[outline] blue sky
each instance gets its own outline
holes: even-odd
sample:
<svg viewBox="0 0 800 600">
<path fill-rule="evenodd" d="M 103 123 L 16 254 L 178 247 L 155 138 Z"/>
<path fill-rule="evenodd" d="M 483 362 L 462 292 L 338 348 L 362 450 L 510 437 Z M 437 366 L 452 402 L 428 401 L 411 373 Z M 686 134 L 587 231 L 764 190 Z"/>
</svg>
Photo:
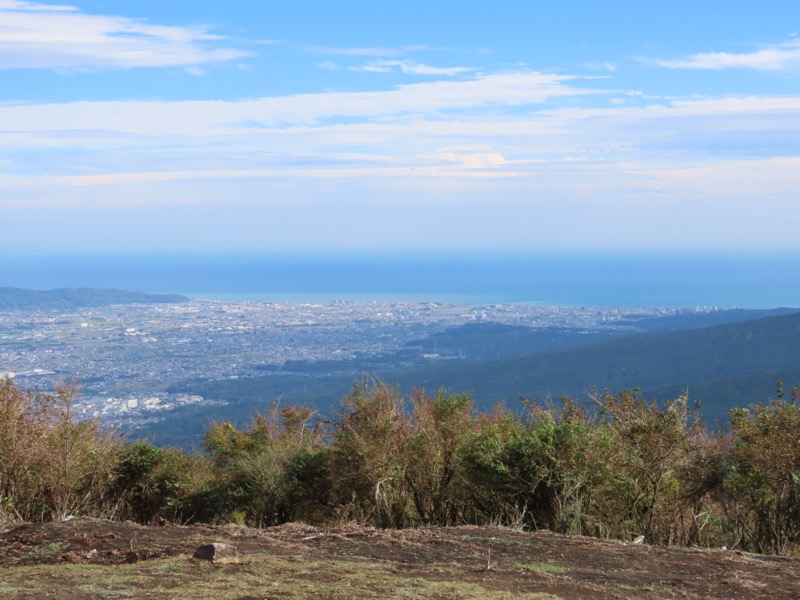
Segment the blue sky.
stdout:
<svg viewBox="0 0 800 600">
<path fill-rule="evenodd" d="M 3 254 L 232 251 L 537 251 L 546 250 L 703 251 L 800 250 L 800 4 L 795 0 L 672 2 L 609 1 L 383 2 L 295 0 L 291 2 L 144 0 L 47 3 L 0 0 L 0 250 Z"/>
</svg>

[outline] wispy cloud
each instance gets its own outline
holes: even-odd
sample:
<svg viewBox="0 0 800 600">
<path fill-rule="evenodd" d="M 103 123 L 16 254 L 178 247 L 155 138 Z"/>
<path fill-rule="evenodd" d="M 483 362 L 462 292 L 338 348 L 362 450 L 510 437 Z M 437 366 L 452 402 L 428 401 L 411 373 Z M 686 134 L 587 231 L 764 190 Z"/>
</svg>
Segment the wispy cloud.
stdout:
<svg viewBox="0 0 800 600">
<path fill-rule="evenodd" d="M 800 70 L 800 39 L 792 39 L 779 44 L 767 45 L 753 52 L 745 53 L 716 52 L 700 53 L 679 59 L 641 59 L 646 63 L 672 69 L 702 69 L 709 70 L 732 69 L 747 69 L 771 71 L 777 71 Z"/>
<path fill-rule="evenodd" d="M 321 69 L 334 71 L 339 70 L 339 66 L 335 63 L 331 61 L 321 61 L 313 63 L 315 66 Z"/>
<path fill-rule="evenodd" d="M 385 58 L 397 57 L 413 53 L 426 52 L 448 52 L 453 49 L 441 46 L 432 46 L 424 44 L 414 44 L 400 47 L 382 47 L 378 46 L 368 47 L 343 47 L 308 45 L 298 45 L 297 48 L 306 52 L 338 56 L 367 57 L 387 57 Z"/>
<path fill-rule="evenodd" d="M 252 125 L 261 128 L 295 125 L 313 126 L 321 120 L 349 119 L 370 120 L 485 107 L 517 107 L 540 104 L 554 98 L 609 93 L 605 91 L 573 85 L 575 78 L 534 72 L 479 75 L 467 80 L 448 80 L 402 85 L 388 91 L 337 92 L 302 94 L 238 101 L 176 101 L 172 102 L 142 101 L 75 102 L 60 104 L 25 104 L 0 106 L 0 132 L 50 132 L 67 130 L 81 132 L 103 131 L 140 135 L 184 135 L 194 137 L 227 133 L 238 133 Z"/>
<path fill-rule="evenodd" d="M 249 56 L 250 52 L 222 46 L 223 37 L 210 33 L 207 28 L 157 25 L 141 20 L 123 17 L 87 14 L 72 6 L 0 0 L 0 69 L 40 68 L 55 69 L 118 68 L 189 66 L 232 60 Z"/>
<path fill-rule="evenodd" d="M 390 90 L 298 94 L 233 101 L 151 101 L 0 104 L 0 207 L 84 215 L 129 209 L 145 216 L 193 207 L 179 218 L 186 220 L 204 210 L 230 219 L 238 239 L 242 228 L 258 222 L 272 228 L 269 240 L 306 240 L 309 210 L 342 219 L 343 228 L 367 214 L 383 221 L 438 223 L 445 231 L 454 229 L 453 218 L 479 238 L 487 218 L 498 218 L 492 243 L 513 238 L 524 246 L 534 234 L 544 245 L 563 242 L 566 229 L 575 240 L 575 222 L 585 223 L 585 240 L 608 239 L 608 230 L 627 240 L 635 233 L 642 244 L 669 243 L 675 229 L 684 233 L 689 222 L 696 242 L 725 244 L 731 233 L 717 223 L 732 208 L 757 220 L 759 214 L 782 214 L 780 239 L 791 239 L 791 227 L 800 217 L 796 196 L 800 163 L 796 141 L 800 135 L 800 96 L 753 96 L 692 98 L 644 98 L 623 106 L 608 102 L 626 92 L 591 88 L 593 79 L 521 71 L 399 85 Z M 275 217 L 276 211 L 297 222 L 294 227 Z M 775 240 L 773 229 L 755 240 Z M 661 224 L 659 236 L 653 237 L 653 221 Z M 601 237 L 595 231 L 601 222 L 606 224 Z M 260 229 L 252 240 L 266 239 Z M 204 231 L 219 223 L 215 216 Z"/>
<path fill-rule="evenodd" d="M 392 48 L 380 47 L 337 47 L 315 46 L 301 46 L 301 48 L 307 52 L 329 55 L 340 56 L 358 56 L 381 57 L 392 57 L 402 54 L 402 50 Z"/>
<path fill-rule="evenodd" d="M 10 0 L 0 0 L 0 10 L 8 10 L 31 11 L 37 12 L 52 11 L 78 11 L 76 7 L 65 5 L 45 5 L 33 2 Z"/>
<path fill-rule="evenodd" d="M 441 75 L 450 76 L 474 70 L 468 67 L 438 67 L 407 60 L 376 60 L 361 65 L 349 67 L 350 70 L 354 71 L 386 73 L 399 71 L 406 74 L 438 76 Z"/>
<path fill-rule="evenodd" d="M 591 70 L 598 71 L 607 71 L 613 73 L 617 71 L 617 65 L 613 63 L 608 62 L 598 63 L 594 62 L 586 63 L 586 68 Z"/>
</svg>

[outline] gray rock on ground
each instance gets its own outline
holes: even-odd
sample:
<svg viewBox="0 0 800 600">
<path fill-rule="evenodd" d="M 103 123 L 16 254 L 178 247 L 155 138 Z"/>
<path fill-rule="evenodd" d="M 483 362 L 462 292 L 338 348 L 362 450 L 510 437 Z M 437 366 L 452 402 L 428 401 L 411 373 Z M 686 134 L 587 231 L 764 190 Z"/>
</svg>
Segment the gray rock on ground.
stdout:
<svg viewBox="0 0 800 600">
<path fill-rule="evenodd" d="M 218 564 L 239 563 L 238 549 L 234 546 L 222 543 L 210 543 L 198 547 L 193 556 L 196 559 L 206 560 Z"/>
</svg>

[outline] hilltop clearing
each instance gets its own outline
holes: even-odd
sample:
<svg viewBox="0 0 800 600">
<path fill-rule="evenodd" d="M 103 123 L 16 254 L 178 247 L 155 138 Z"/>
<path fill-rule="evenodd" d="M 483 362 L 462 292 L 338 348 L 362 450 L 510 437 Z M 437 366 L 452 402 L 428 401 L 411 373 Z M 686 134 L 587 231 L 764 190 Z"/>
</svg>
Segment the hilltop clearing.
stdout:
<svg viewBox="0 0 800 600">
<path fill-rule="evenodd" d="M 251 529 L 235 526 L 146 526 L 100 520 L 81 519 L 65 523 L 25 524 L 0 533 L 0 593 L 5 598 L 91 599 L 96 598 L 333 598 L 416 597 L 439 598 L 667 598 L 796 598 L 800 596 L 800 560 L 752 555 L 735 551 L 667 548 L 554 534 L 548 531 L 526 532 L 496 527 L 464 527 L 385 530 L 352 526 L 322 529 L 294 523 L 267 529 Z M 238 546 L 242 559 L 238 565 L 213 565 L 190 558 L 197 545 L 214 540 Z"/>
</svg>

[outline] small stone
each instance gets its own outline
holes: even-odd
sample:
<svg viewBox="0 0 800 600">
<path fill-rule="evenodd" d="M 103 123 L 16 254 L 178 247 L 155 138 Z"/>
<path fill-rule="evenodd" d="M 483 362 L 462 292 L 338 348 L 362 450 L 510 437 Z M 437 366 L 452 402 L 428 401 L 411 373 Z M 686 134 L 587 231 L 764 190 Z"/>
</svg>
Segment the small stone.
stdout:
<svg viewBox="0 0 800 600">
<path fill-rule="evenodd" d="M 78 564 L 83 562 L 83 558 L 73 552 L 66 552 L 62 557 L 63 560 L 69 563 L 74 564 Z"/>
<path fill-rule="evenodd" d="M 220 543 L 212 543 L 210 544 L 202 545 L 197 548 L 194 554 L 194 558 L 209 561 L 213 563 L 220 564 L 239 563 L 238 549 L 231 545 Z"/>
</svg>

